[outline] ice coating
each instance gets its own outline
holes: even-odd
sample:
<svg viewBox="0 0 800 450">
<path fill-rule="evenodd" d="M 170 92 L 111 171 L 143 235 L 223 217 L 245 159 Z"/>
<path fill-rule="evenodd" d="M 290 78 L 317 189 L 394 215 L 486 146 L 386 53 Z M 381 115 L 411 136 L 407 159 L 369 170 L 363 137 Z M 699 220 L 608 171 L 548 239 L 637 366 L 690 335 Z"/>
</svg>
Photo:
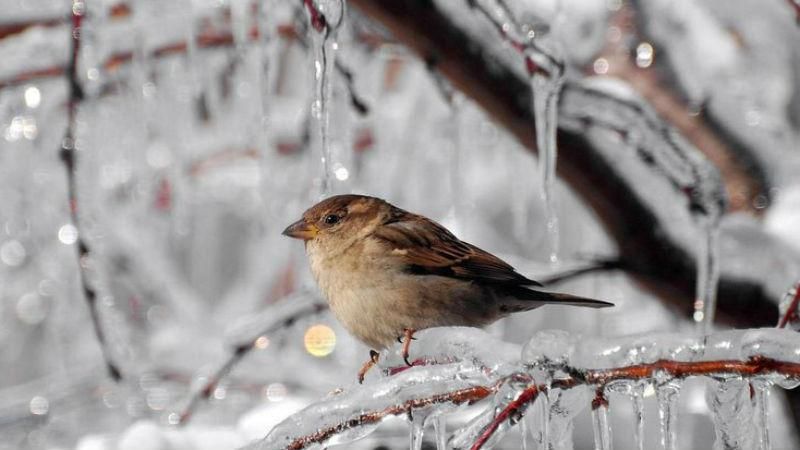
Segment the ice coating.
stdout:
<svg viewBox="0 0 800 450">
<path fill-rule="evenodd" d="M 739 343 L 741 350 L 741 358 L 746 359 L 757 356 L 761 356 L 774 359 L 791 362 L 800 362 L 800 335 L 793 330 L 772 328 L 764 328 L 760 329 L 753 329 L 740 332 L 741 336 Z"/>
<path fill-rule="evenodd" d="M 544 330 L 536 333 L 523 348 L 522 353 L 522 361 L 526 364 L 535 367 L 540 367 L 544 369 L 555 369 L 567 365 L 575 352 L 580 338 L 565 331 L 561 330 Z"/>
<path fill-rule="evenodd" d="M 409 360 L 413 361 L 418 359 L 442 362 L 459 361 L 469 361 L 481 366 L 507 373 L 513 369 L 515 362 L 519 360 L 520 346 L 502 341 L 480 329 L 469 327 L 438 327 L 423 330 L 416 332 L 409 351 Z M 396 345 L 382 352 L 379 365 L 384 368 L 402 367 L 406 366 L 401 354 L 401 346 Z"/>
<path fill-rule="evenodd" d="M 463 363 L 449 364 L 415 367 L 377 382 L 363 385 L 318 402 L 289 417 L 272 429 L 264 439 L 247 447 L 252 450 L 261 450 L 293 448 L 299 438 L 306 436 L 316 436 L 315 443 L 328 444 L 351 442 L 367 435 L 387 416 L 414 413 L 414 408 L 451 408 L 455 405 L 450 399 L 453 394 L 475 390 L 485 396 L 488 392 L 484 386 L 492 385 L 481 369 L 471 364 Z"/>
<path fill-rule="evenodd" d="M 617 338 L 592 338 L 580 343 L 574 356 L 572 363 L 575 367 L 596 368 L 622 367 L 632 365 L 650 363 L 663 359 L 668 359 L 682 361 L 690 361 L 702 354 L 702 339 L 684 334 L 671 334 L 664 333 L 660 334 L 639 335 Z"/>
</svg>

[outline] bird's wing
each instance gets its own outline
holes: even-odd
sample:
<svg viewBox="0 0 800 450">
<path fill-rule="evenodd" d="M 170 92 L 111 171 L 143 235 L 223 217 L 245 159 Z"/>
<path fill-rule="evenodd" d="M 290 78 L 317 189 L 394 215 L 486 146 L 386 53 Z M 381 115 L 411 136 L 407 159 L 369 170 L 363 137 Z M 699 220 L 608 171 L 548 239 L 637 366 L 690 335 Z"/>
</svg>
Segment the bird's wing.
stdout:
<svg viewBox="0 0 800 450">
<path fill-rule="evenodd" d="M 497 257 L 471 244 L 461 241 L 441 225 L 424 217 L 397 209 L 389 220 L 377 228 L 373 235 L 390 247 L 393 253 L 407 264 L 409 272 L 424 275 L 436 275 L 501 285 L 530 286 L 541 286 L 541 284 L 520 274 L 511 266 Z"/>
</svg>

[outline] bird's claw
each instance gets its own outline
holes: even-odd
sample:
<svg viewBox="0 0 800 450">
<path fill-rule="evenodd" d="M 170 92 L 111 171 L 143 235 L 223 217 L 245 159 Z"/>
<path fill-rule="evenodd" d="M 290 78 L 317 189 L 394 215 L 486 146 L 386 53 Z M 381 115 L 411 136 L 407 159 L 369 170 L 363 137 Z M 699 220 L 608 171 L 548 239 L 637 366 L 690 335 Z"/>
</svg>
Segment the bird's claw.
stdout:
<svg viewBox="0 0 800 450">
<path fill-rule="evenodd" d="M 358 373 L 358 380 L 359 384 L 363 384 L 364 379 L 367 372 L 379 362 L 379 353 L 374 350 L 370 350 L 370 359 L 366 362 L 362 366 Z"/>
<path fill-rule="evenodd" d="M 411 341 L 416 339 L 412 336 L 416 331 L 412 329 L 405 329 L 403 337 L 402 356 L 405 363 L 409 366 L 413 365 L 409 360 L 409 350 Z"/>
</svg>

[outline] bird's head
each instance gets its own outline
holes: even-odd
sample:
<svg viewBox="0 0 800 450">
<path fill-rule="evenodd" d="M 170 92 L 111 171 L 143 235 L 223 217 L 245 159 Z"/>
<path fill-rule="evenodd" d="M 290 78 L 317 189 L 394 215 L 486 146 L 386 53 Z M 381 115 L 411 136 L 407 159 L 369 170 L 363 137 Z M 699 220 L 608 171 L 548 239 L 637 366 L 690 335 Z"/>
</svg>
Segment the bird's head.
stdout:
<svg viewBox="0 0 800 450">
<path fill-rule="evenodd" d="M 362 238 L 372 232 L 376 226 L 383 222 L 390 212 L 391 206 L 380 198 L 358 195 L 337 195 L 323 200 L 305 211 L 301 219 L 288 226 L 281 234 L 294 238 L 328 247 L 349 246 L 355 240 Z"/>
</svg>

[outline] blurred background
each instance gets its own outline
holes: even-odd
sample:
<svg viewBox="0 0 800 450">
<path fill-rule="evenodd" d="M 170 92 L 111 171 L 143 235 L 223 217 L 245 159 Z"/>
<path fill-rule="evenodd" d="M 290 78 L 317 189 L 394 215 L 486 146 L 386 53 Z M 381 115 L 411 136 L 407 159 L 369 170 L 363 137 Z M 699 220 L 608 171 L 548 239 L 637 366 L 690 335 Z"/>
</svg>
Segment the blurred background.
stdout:
<svg viewBox="0 0 800 450">
<path fill-rule="evenodd" d="M 604 178 L 616 179 L 617 172 L 587 174 L 583 186 L 573 170 L 570 182 L 545 183 L 537 157 L 505 121 L 472 100 L 474 94 L 406 46 L 415 36 L 392 34 L 399 28 L 364 0 L 338 13 L 336 1 L 313 4 L 328 16 L 330 33 L 314 31 L 307 2 L 267 0 L 86 0 L 0 0 L 0 415 L 0 449 L 233 449 L 264 436 L 277 421 L 338 387 L 350 386 L 369 349 L 348 336 L 327 311 L 319 308 L 284 323 L 285 302 L 320 303 L 301 245 L 279 233 L 324 194 L 354 192 L 377 196 L 441 222 L 461 238 L 499 255 L 535 280 L 601 260 L 622 261 L 620 247 L 638 253 L 608 229 L 608 215 L 585 192 L 601 191 Z M 766 300 L 720 318 L 716 327 L 773 325 L 781 293 L 800 277 L 800 68 L 799 7 L 790 0 L 683 1 L 649 0 L 510 1 L 513 14 L 543 37 L 543 45 L 565 62 L 565 79 L 597 86 L 628 102 L 637 102 L 696 150 L 688 159 L 720 168 L 728 202 L 722 222 L 739 240 L 722 240 L 723 259 L 768 285 L 759 291 Z M 660 332 L 696 332 L 694 296 L 654 288 L 632 270 L 595 271 L 556 285 L 559 290 L 606 299 L 618 306 L 605 310 L 547 308 L 501 320 L 488 331 L 503 340 L 523 345 L 535 331 L 553 328 L 591 336 L 618 336 Z M 682 390 L 678 448 L 710 448 L 714 434 L 700 379 Z M 481 31 L 502 64 L 519 56 L 470 1 L 438 1 L 428 4 L 457 29 Z M 185 428 L 173 427 L 192 390 L 203 385 L 238 346 L 256 336 L 254 348 L 197 406 Z M 778 389 L 770 399 L 773 448 L 800 447 L 793 403 Z M 407 425 L 397 419 L 352 448 L 407 448 Z M 686 213 L 659 215 L 657 237 L 674 229 L 690 250 L 703 245 L 692 237 L 698 225 Z M 632 448 L 633 407 L 621 400 L 611 409 L 617 448 Z M 119 383 L 110 378 L 93 324 L 84 284 L 93 290 L 106 354 L 122 374 Z M 585 410 L 576 423 L 575 448 L 593 448 L 589 414 Z M 647 446 L 658 442 L 655 400 L 646 401 Z M 634 197 L 646 198 L 650 178 L 633 175 Z M 672 196 L 644 203 L 671 211 Z M 630 163 L 621 156 L 609 163 L 624 173 Z M 612 147 L 624 148 L 630 141 L 605 137 Z M 74 196 L 69 191 L 70 164 L 74 156 Z M 529 107 L 530 92 L 520 92 L 520 101 Z M 541 195 L 550 186 L 550 210 Z M 517 436 L 501 448 L 519 448 Z M 331 17 L 345 16 L 336 30 Z M 638 124 L 622 127 L 636 135 Z"/>
</svg>

